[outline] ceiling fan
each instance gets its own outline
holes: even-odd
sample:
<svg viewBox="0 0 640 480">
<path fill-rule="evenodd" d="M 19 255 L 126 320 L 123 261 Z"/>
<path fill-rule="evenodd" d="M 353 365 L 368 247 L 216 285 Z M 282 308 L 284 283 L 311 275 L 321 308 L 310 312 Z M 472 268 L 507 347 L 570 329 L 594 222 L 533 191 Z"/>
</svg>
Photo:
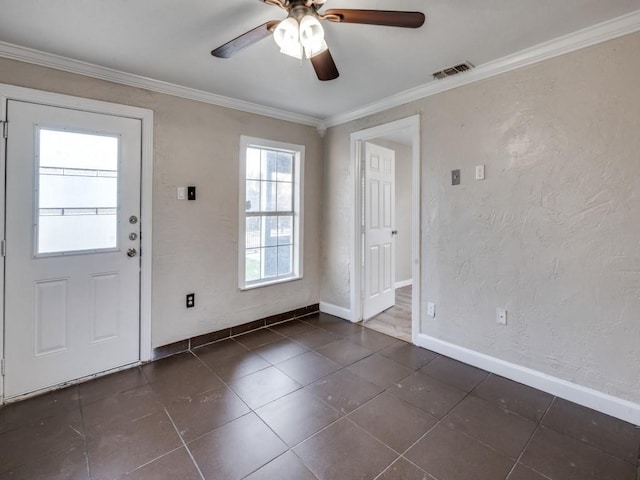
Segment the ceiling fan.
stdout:
<svg viewBox="0 0 640 480">
<path fill-rule="evenodd" d="M 276 6 L 286 11 L 288 15 L 286 19 L 269 21 L 245 33 L 213 50 L 211 55 L 221 58 L 230 58 L 243 49 L 272 34 L 282 53 L 301 59 L 305 56 L 310 60 L 320 81 L 332 80 L 338 77 L 339 73 L 324 38 L 324 31 L 319 20 L 326 20 L 338 23 L 352 23 L 411 28 L 419 28 L 424 24 L 425 14 L 418 12 L 373 10 L 332 9 L 321 12 L 326 0 L 260 0 L 269 5 Z"/>
</svg>

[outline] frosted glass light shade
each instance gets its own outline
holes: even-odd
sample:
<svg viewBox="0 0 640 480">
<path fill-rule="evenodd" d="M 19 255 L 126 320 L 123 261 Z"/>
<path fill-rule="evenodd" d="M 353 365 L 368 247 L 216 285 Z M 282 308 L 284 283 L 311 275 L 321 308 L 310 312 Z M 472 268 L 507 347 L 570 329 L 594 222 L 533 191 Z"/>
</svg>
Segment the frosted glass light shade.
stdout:
<svg viewBox="0 0 640 480">
<path fill-rule="evenodd" d="M 303 50 L 300 40 L 300 31 L 298 22 L 294 18 L 289 17 L 278 24 L 274 32 L 274 40 L 280 48 L 281 53 L 300 59 L 302 58 Z"/>
<path fill-rule="evenodd" d="M 305 50 L 307 57 L 310 57 L 319 52 L 324 44 L 324 31 L 318 19 L 311 15 L 305 15 L 300 22 L 299 32 L 300 42 Z"/>
</svg>

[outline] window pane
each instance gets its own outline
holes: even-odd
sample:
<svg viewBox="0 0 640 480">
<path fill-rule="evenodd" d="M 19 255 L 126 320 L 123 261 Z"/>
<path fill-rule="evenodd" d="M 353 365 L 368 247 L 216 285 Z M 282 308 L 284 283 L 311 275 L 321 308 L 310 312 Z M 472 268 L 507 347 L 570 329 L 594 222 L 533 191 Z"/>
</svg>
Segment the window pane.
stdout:
<svg viewBox="0 0 640 480">
<path fill-rule="evenodd" d="M 263 278 L 267 278 L 276 277 L 278 274 L 278 247 L 268 247 L 262 249 L 262 258 L 263 274 Z"/>
<path fill-rule="evenodd" d="M 264 217 L 264 236 L 262 246 L 274 246 L 278 244 L 278 217 L 272 216 Z"/>
<path fill-rule="evenodd" d="M 261 158 L 260 160 L 261 150 L 259 149 L 248 147 L 246 154 L 246 178 L 260 180 L 260 176 Z"/>
<path fill-rule="evenodd" d="M 278 171 L 277 176 L 277 180 L 281 181 L 292 182 L 293 180 L 293 154 L 282 152 L 278 152 L 277 169 Z"/>
<path fill-rule="evenodd" d="M 246 220 L 246 241 L 245 246 L 247 249 L 252 248 L 259 248 L 261 245 L 261 217 L 247 217 Z"/>
<path fill-rule="evenodd" d="M 276 198 L 277 186 L 276 182 L 262 182 L 262 200 L 261 205 L 262 211 L 276 211 L 277 204 L 276 203 Z"/>
<path fill-rule="evenodd" d="M 270 150 L 262 150 L 262 180 L 267 180 L 271 181 L 276 180 L 277 165 L 277 161 L 278 153 L 274 151 Z"/>
<path fill-rule="evenodd" d="M 260 274 L 261 269 L 260 266 L 260 249 L 247 249 L 245 252 L 245 280 L 249 282 L 261 279 Z"/>
<path fill-rule="evenodd" d="M 260 191 L 261 181 L 246 181 L 246 196 L 245 211 L 250 212 L 260 211 Z"/>
<path fill-rule="evenodd" d="M 288 275 L 293 272 L 292 255 L 292 246 L 278 246 L 278 275 Z"/>
<path fill-rule="evenodd" d="M 288 245 L 293 243 L 293 216 L 279 216 L 278 219 L 278 245 Z"/>
<path fill-rule="evenodd" d="M 282 212 L 293 211 L 292 198 L 292 183 L 283 183 L 277 182 L 277 210 Z"/>
<path fill-rule="evenodd" d="M 117 240 L 118 210 L 118 137 L 40 129 L 39 134 L 38 198 L 37 243 L 37 254 L 117 248 Z"/>
</svg>

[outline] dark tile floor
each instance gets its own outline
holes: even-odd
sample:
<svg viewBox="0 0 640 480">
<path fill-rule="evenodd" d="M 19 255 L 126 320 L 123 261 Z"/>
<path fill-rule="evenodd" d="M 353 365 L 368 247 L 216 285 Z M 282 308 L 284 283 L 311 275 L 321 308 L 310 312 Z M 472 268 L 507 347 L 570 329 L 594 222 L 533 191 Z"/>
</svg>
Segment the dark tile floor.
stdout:
<svg viewBox="0 0 640 480">
<path fill-rule="evenodd" d="M 640 429 L 623 422 L 381 334 L 321 313 L 230 339 L 186 353 L 18 403 L 0 409 L 0 480 L 9 479 L 182 479 L 238 479 L 311 480 L 315 479 L 444 480 L 638 480 Z"/>
</svg>

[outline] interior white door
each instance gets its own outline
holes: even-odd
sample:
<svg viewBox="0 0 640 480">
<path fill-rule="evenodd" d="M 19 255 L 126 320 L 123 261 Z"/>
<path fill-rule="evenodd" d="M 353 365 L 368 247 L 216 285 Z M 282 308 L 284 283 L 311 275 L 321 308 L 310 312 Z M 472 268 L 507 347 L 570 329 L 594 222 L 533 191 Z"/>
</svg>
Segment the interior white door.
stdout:
<svg viewBox="0 0 640 480">
<path fill-rule="evenodd" d="M 395 251 L 394 247 L 395 203 L 395 151 L 367 142 L 365 146 L 365 207 L 364 212 L 365 228 L 364 251 L 364 286 L 363 319 L 366 320 L 393 306 L 395 302 Z"/>
<path fill-rule="evenodd" d="M 10 100 L 7 105 L 8 132 L 6 174 L 5 361 L 5 399 L 18 396 L 106 370 L 133 363 L 139 360 L 140 303 L 140 222 L 141 121 L 133 119 Z"/>
</svg>

